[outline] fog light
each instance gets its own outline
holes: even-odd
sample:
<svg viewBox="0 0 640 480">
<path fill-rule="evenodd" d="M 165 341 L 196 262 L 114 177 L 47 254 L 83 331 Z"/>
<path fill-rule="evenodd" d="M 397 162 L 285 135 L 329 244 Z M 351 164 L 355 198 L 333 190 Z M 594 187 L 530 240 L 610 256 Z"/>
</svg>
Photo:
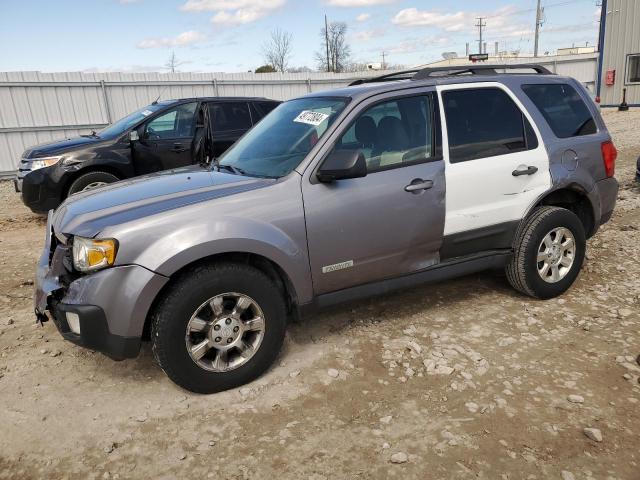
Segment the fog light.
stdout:
<svg viewBox="0 0 640 480">
<path fill-rule="evenodd" d="M 80 322 L 79 315 L 76 313 L 70 312 L 66 312 L 66 318 L 70 329 L 73 333 L 80 334 Z"/>
</svg>

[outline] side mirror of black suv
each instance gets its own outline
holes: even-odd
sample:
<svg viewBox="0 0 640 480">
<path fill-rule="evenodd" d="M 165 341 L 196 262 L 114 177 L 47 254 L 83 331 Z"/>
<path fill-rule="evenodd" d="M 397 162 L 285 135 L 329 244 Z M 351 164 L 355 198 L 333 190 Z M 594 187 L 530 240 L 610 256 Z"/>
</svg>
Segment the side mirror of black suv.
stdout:
<svg viewBox="0 0 640 480">
<path fill-rule="evenodd" d="M 367 168 L 364 154 L 359 150 L 333 150 L 325 160 L 322 166 L 317 173 L 317 177 L 320 182 L 329 183 L 337 180 L 357 178 L 361 178 L 367 176 Z"/>
</svg>

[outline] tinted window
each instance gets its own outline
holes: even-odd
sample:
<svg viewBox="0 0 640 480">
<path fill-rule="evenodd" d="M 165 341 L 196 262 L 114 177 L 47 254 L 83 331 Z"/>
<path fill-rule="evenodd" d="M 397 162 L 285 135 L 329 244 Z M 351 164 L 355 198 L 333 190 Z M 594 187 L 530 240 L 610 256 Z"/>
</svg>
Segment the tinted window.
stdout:
<svg viewBox="0 0 640 480">
<path fill-rule="evenodd" d="M 168 110 L 152 120 L 146 126 L 146 133 L 150 139 L 182 138 L 187 138 L 193 136 L 194 126 L 194 115 L 197 103 L 193 103 L 183 104 Z"/>
<path fill-rule="evenodd" d="M 209 104 L 214 131 L 243 130 L 251 128 L 251 119 L 247 102 L 222 102 L 218 103 Z"/>
<path fill-rule="evenodd" d="M 256 104 L 263 116 L 267 115 L 270 112 L 276 107 L 278 106 L 278 102 L 256 102 Z"/>
<path fill-rule="evenodd" d="M 542 84 L 538 85 L 522 85 L 523 90 L 540 111 L 557 137 L 564 138 L 593 134 L 597 132 L 595 122 L 583 100 L 575 89 L 567 84 Z"/>
<path fill-rule="evenodd" d="M 478 89 L 466 89 L 442 92 L 449 142 L 450 162 L 453 163 L 508 154 L 535 148 L 537 147 L 537 140 L 529 122 L 506 92 L 498 88 L 482 88 Z"/>
<path fill-rule="evenodd" d="M 435 114 L 432 95 L 408 97 L 377 104 L 364 111 L 339 139 L 335 148 L 342 150 L 360 150 L 366 159 L 368 172 L 372 172 L 426 160 L 435 156 Z"/>
</svg>

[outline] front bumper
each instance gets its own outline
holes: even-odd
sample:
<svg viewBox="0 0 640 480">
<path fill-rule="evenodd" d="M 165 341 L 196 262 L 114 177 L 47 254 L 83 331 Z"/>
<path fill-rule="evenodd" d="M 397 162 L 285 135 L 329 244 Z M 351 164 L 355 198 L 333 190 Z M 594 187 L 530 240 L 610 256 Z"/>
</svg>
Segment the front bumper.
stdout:
<svg viewBox="0 0 640 480">
<path fill-rule="evenodd" d="M 52 233 L 50 211 L 48 220 L 45 246 L 37 268 L 34 297 L 34 310 L 38 320 L 52 319 L 62 336 L 75 344 L 101 352 L 116 360 L 136 357 L 139 351 L 146 318 L 153 301 L 168 279 L 137 265 L 111 267 L 88 275 L 80 275 L 70 272 L 70 247 L 60 244 Z M 66 316 L 69 312 L 79 316 L 80 333 L 73 333 Z"/>
<path fill-rule="evenodd" d="M 23 203 L 35 213 L 45 213 L 51 209 L 55 209 L 60 205 L 62 196 L 63 180 L 55 178 L 51 171 L 57 167 L 52 166 L 30 171 L 20 171 L 18 176 L 14 181 L 14 186 L 22 195 Z"/>
<path fill-rule="evenodd" d="M 100 307 L 93 305 L 70 305 L 62 303 L 54 302 L 50 309 L 52 319 L 63 338 L 77 345 L 103 353 L 115 360 L 123 360 L 129 358 L 135 358 L 139 353 L 141 342 L 140 337 L 124 337 L 110 333 L 104 310 Z M 78 315 L 80 322 L 80 335 L 72 332 L 67 321 L 67 313 L 74 313 Z"/>
</svg>

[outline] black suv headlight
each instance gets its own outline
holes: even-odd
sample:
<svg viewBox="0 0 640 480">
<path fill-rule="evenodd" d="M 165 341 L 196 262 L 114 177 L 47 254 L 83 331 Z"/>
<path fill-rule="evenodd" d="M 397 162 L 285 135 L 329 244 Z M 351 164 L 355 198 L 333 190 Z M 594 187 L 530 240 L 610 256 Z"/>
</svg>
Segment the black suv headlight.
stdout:
<svg viewBox="0 0 640 480">
<path fill-rule="evenodd" d="M 52 166 L 60 162 L 64 157 L 62 156 L 52 156 L 48 157 L 37 158 L 29 161 L 28 165 L 32 171 L 42 168 Z"/>
</svg>

